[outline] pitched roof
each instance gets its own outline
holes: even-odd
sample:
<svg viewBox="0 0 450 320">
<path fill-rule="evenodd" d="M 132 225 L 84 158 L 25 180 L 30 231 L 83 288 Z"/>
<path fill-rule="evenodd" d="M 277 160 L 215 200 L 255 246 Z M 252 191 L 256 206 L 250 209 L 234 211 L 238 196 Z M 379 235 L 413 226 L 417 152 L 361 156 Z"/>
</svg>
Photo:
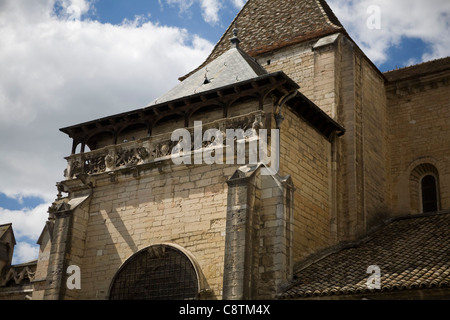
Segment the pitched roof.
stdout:
<svg viewBox="0 0 450 320">
<path fill-rule="evenodd" d="M 234 36 L 228 40 L 231 44 L 228 50 L 202 68 L 191 74 L 186 80 L 181 82 L 168 92 L 154 101 L 146 108 L 137 110 L 60 129 L 74 139 L 82 140 L 82 136 L 93 136 L 92 129 L 101 132 L 114 129 L 117 123 L 121 123 L 125 118 L 130 125 L 133 121 L 141 121 L 148 117 L 151 118 L 155 116 L 162 118 L 162 112 L 167 114 L 191 107 L 196 103 L 205 103 L 209 100 L 221 99 L 226 95 L 233 94 L 253 96 L 256 91 L 263 91 L 270 92 L 280 98 L 284 97 L 287 93 L 296 93 L 287 103 L 297 114 L 323 134 L 327 139 L 331 139 L 334 132 L 341 136 L 346 130 L 297 90 L 299 86 L 282 71 L 274 72 L 269 74 L 256 60 L 240 49 L 240 41 L 237 35 L 237 29 L 233 30 Z"/>
<path fill-rule="evenodd" d="M 10 260 L 12 257 L 12 251 L 10 251 L 12 245 L 13 248 L 16 243 L 11 223 L 8 224 L 0 225 L 0 260 L 4 261 L 11 262 Z"/>
<path fill-rule="evenodd" d="M 423 215 L 402 219 L 397 219 L 374 233 L 358 245 L 342 249 L 328 255 L 296 272 L 296 280 L 279 298 L 298 298 L 368 293 L 414 289 L 445 288 L 450 288 L 450 213 L 443 213 Z M 379 266 L 381 273 L 381 286 L 379 290 L 369 289 L 366 283 L 370 275 L 367 271 L 368 267 L 373 265 Z"/>
<path fill-rule="evenodd" d="M 7 224 L 3 225 L 0 225 L 0 240 L 6 231 L 11 225 L 12 224 Z"/>
<path fill-rule="evenodd" d="M 386 72 L 384 74 L 386 78 L 389 82 L 394 82 L 396 81 L 409 79 L 414 77 L 427 75 L 439 72 L 444 71 L 450 70 L 450 57 L 443 58 L 434 60 L 411 66 Z"/>
<path fill-rule="evenodd" d="M 267 71 L 252 58 L 236 46 L 233 46 L 216 59 L 210 62 L 205 66 L 189 76 L 185 81 L 181 82 L 168 92 L 154 101 L 153 104 L 157 104 L 175 100 L 180 98 L 234 84 L 245 81 L 267 74 Z"/>
<path fill-rule="evenodd" d="M 206 60 L 199 68 L 201 68 L 225 52 L 229 47 L 229 39 L 233 36 L 232 31 L 235 26 L 240 30 L 240 37 L 242 41 L 242 49 L 252 56 L 297 43 L 307 40 L 325 36 L 337 32 L 345 32 L 343 27 L 328 5 L 324 0 L 283 0 L 277 1 L 275 6 L 273 1 L 265 0 L 248 0 L 245 5 L 233 21 L 215 47 L 210 55 Z M 183 80 L 192 73 L 180 78 L 180 80 Z"/>
<path fill-rule="evenodd" d="M 11 232 L 13 237 L 13 242 L 14 246 L 16 244 L 14 236 L 14 233 L 12 228 L 12 224 L 10 223 L 6 224 L 0 225 L 0 241 L 5 236 L 7 232 Z"/>
</svg>

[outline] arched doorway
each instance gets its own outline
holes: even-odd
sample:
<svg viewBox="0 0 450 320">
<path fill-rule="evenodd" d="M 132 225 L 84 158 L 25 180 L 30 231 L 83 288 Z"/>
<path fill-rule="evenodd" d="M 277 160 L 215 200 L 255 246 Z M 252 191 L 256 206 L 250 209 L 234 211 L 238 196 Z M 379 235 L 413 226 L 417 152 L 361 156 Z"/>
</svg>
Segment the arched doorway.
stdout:
<svg viewBox="0 0 450 320">
<path fill-rule="evenodd" d="M 189 300 L 198 298 L 199 288 L 199 283 L 198 274 L 194 265 L 189 257 L 180 249 L 174 246 L 164 244 L 149 247 L 138 252 L 126 261 L 116 274 L 111 284 L 109 298 L 112 300 Z"/>
<path fill-rule="evenodd" d="M 439 210 L 438 202 L 437 181 L 434 175 L 427 175 L 422 178 L 421 183 L 422 210 L 423 213 L 430 212 L 434 212 Z"/>
</svg>

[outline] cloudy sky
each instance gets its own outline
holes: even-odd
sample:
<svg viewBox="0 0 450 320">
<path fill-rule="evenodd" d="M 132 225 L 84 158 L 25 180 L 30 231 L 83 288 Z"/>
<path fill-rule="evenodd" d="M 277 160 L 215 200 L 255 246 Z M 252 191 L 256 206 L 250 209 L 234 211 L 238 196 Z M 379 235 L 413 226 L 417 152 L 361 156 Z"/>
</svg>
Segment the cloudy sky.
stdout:
<svg viewBox="0 0 450 320">
<path fill-rule="evenodd" d="M 0 224 L 12 222 L 17 242 L 13 263 L 25 262 L 37 258 L 36 242 L 47 217 L 47 209 L 56 196 L 55 182 L 62 180 L 66 164 L 64 157 L 71 153 L 71 141 L 58 129 L 63 127 L 114 114 L 144 107 L 177 84 L 178 77 L 197 67 L 205 58 L 247 0 L 0 0 Z M 379 68 L 384 71 L 450 55 L 450 0 L 329 0 L 330 5 L 351 36 Z"/>
</svg>

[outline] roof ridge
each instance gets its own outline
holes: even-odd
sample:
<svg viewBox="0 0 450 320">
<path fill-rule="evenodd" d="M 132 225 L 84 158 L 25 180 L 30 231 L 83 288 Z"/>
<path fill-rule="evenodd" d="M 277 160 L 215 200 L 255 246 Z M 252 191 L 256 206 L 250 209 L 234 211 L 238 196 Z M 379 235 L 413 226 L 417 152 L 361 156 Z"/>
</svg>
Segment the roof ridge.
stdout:
<svg viewBox="0 0 450 320">
<path fill-rule="evenodd" d="M 446 210 L 443 210 L 431 212 L 415 214 L 408 214 L 390 218 L 385 220 L 384 221 L 385 225 L 387 225 L 393 222 L 403 220 L 411 219 L 415 219 L 433 216 L 440 216 L 450 214 L 450 209 Z"/>
<path fill-rule="evenodd" d="M 0 224 L 0 227 L 9 226 L 7 225 L 12 225 L 12 223 L 6 223 L 4 224 Z"/>
<path fill-rule="evenodd" d="M 257 78 L 268 73 L 255 59 L 250 56 L 237 46 L 236 47 L 232 47 L 191 74 L 182 82 L 155 100 L 151 104 L 153 105 L 171 101 L 197 93 L 204 92 L 244 81 Z"/>
<path fill-rule="evenodd" d="M 326 36 L 338 32 L 346 32 L 344 28 L 325 0 L 281 0 L 278 6 L 273 6 L 271 2 L 266 0 L 248 0 L 219 39 L 211 52 L 201 65 L 192 71 L 180 77 L 179 80 L 182 81 L 212 60 L 216 58 L 227 49 L 226 38 L 230 33 L 234 25 L 239 29 L 243 31 L 241 39 L 244 51 L 253 56 L 299 43 L 305 41 Z"/>
<path fill-rule="evenodd" d="M 237 48 L 237 50 L 253 70 L 257 73 L 261 72 L 266 74 L 268 73 L 266 69 L 253 57 L 246 53 L 246 52 L 239 48 Z"/>
<path fill-rule="evenodd" d="M 448 59 L 450 59 L 450 56 L 445 56 L 447 57 L 443 57 L 430 60 L 421 62 L 413 65 L 403 67 L 390 70 L 383 72 L 383 74 L 385 74 L 398 71 L 403 71 L 407 69 L 413 69 L 411 68 L 422 66 L 431 63 L 441 61 Z"/>
</svg>

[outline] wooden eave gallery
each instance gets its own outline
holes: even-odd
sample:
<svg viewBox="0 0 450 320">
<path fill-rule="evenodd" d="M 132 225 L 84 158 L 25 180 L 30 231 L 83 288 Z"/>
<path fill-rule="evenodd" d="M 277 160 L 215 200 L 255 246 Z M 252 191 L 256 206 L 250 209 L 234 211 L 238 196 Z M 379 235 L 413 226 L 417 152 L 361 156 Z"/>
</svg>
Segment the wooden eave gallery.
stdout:
<svg viewBox="0 0 450 320">
<path fill-rule="evenodd" d="M 89 146 L 91 138 L 102 133 L 108 133 L 114 136 L 114 144 L 117 144 L 117 137 L 123 130 L 132 128 L 134 126 L 146 126 L 148 130 L 148 136 L 152 136 L 152 128 L 161 120 L 169 121 L 173 118 L 183 117 L 187 128 L 191 114 L 203 108 L 220 107 L 223 111 L 223 117 L 226 118 L 228 109 L 233 103 L 253 99 L 258 100 L 261 110 L 263 100 L 268 94 L 272 94 L 277 102 L 296 90 L 296 95 L 286 103 L 299 116 L 316 128 L 326 139 L 331 139 L 335 132 L 340 136 L 346 130 L 297 90 L 299 86 L 282 71 L 264 75 L 248 80 L 173 100 L 153 105 L 143 108 L 59 129 L 73 139 L 72 155 L 74 154 L 78 144 L 83 144 L 82 153 L 85 145 Z"/>
</svg>

